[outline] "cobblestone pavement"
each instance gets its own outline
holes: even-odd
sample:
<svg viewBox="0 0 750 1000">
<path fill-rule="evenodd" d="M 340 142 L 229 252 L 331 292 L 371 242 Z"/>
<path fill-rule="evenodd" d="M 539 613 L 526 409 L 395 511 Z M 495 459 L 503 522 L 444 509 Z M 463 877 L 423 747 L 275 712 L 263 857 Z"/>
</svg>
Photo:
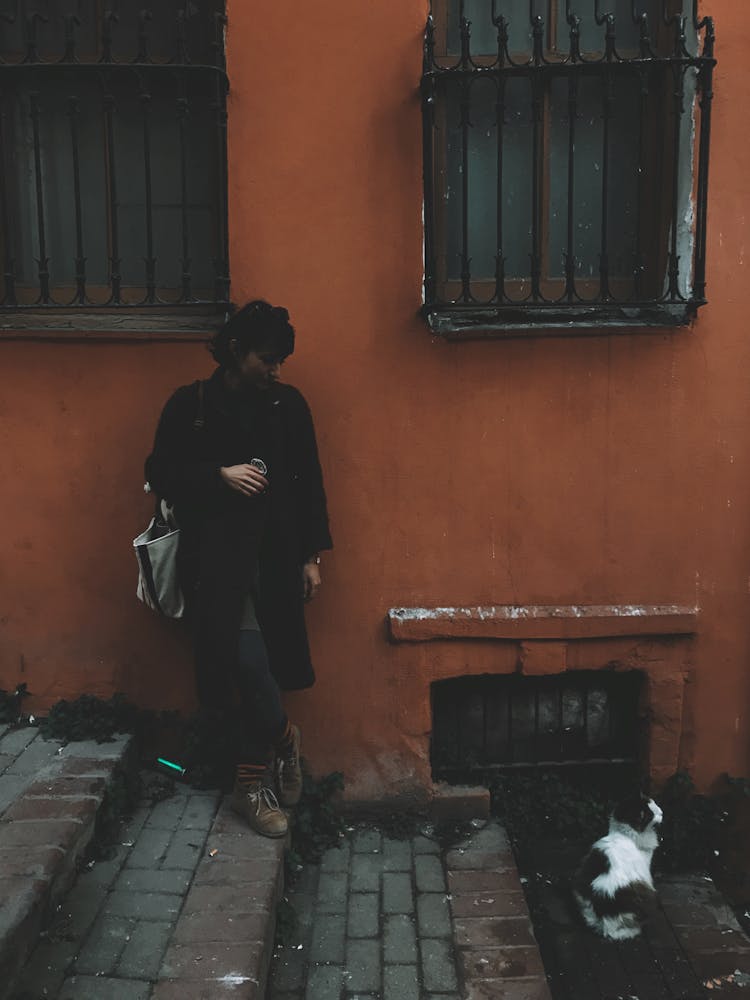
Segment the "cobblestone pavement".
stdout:
<svg viewBox="0 0 750 1000">
<path fill-rule="evenodd" d="M 267 1000 L 330 1000 L 379 997 L 388 1000 L 458 1000 L 458 986 L 447 883 L 438 842 L 422 835 L 403 840 L 391 839 L 372 829 L 355 830 L 339 847 L 328 850 L 319 866 L 307 866 L 288 894 L 300 924 L 289 942 L 275 951 Z"/>
<path fill-rule="evenodd" d="M 144 1000 L 151 995 L 151 983 L 159 974 L 164 955 L 215 816 L 219 800 L 219 792 L 197 792 L 179 785 L 173 796 L 155 804 L 142 803 L 122 828 L 120 840 L 104 860 L 96 861 L 83 870 L 33 952 L 15 993 L 18 1000 L 38 1000 L 45 997 L 72 1000 Z"/>
</svg>

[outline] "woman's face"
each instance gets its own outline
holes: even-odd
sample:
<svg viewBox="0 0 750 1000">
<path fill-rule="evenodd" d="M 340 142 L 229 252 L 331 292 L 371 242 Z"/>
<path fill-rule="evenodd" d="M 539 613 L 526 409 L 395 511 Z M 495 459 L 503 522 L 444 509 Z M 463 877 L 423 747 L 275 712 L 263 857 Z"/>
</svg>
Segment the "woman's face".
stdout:
<svg viewBox="0 0 750 1000">
<path fill-rule="evenodd" d="M 241 385 L 263 390 L 269 389 L 280 377 L 280 369 L 284 359 L 271 351 L 262 349 L 257 351 L 249 351 L 245 354 L 237 357 L 237 363 L 236 372 Z"/>
</svg>

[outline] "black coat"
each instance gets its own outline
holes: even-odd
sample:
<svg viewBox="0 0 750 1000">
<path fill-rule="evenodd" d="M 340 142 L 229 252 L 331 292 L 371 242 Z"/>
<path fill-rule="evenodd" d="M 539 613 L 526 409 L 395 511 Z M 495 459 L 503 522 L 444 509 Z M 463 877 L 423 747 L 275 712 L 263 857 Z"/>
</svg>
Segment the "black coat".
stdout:
<svg viewBox="0 0 750 1000">
<path fill-rule="evenodd" d="M 194 625 L 198 692 L 201 704 L 220 708 L 230 703 L 240 621 L 246 595 L 252 590 L 256 599 L 256 611 L 274 675 L 284 690 L 308 687 L 315 681 L 305 627 L 302 565 L 311 554 L 332 547 L 323 485 L 312 419 L 304 398 L 296 389 L 282 382 L 265 391 L 251 391 L 240 396 L 226 389 L 221 367 L 203 385 L 202 406 L 197 382 L 177 389 L 165 406 L 157 428 L 153 452 L 146 461 L 146 477 L 155 493 L 172 503 L 181 530 L 178 566 L 189 618 Z M 261 457 L 268 466 L 269 489 L 263 497 L 247 497 L 225 485 L 218 468 L 247 462 L 254 457 Z"/>
</svg>

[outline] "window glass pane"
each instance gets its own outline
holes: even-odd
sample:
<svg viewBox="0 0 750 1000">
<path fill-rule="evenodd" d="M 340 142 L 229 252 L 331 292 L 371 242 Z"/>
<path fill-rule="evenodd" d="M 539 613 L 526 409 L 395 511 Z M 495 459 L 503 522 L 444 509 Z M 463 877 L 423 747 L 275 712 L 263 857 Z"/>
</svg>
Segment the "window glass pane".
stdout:
<svg viewBox="0 0 750 1000">
<path fill-rule="evenodd" d="M 633 272 L 636 251 L 639 112 L 639 85 L 636 75 L 630 69 L 614 73 L 607 145 L 605 150 L 603 86 L 596 78 L 580 78 L 577 87 L 577 117 L 575 123 L 575 150 L 572 207 L 576 276 L 585 279 L 598 278 L 603 244 L 603 189 L 605 156 L 609 173 L 606 212 L 609 273 L 613 276 L 630 276 Z M 568 240 L 568 157 L 570 133 L 568 80 L 558 76 L 552 81 L 550 111 L 549 273 L 553 277 L 563 277 Z"/>
<path fill-rule="evenodd" d="M 497 82 L 489 78 L 478 81 L 471 86 L 467 134 L 468 172 L 464 183 L 461 99 L 455 87 L 447 100 L 446 126 L 447 132 L 445 180 L 442 195 L 446 211 L 448 278 L 455 281 L 460 277 L 463 243 L 464 189 L 468 208 L 468 248 L 473 279 L 494 279 L 498 247 L 502 247 L 507 277 L 521 277 L 528 274 L 531 249 L 532 141 L 531 87 L 527 77 L 505 78 L 501 84 L 505 110 L 502 134 L 502 175 L 498 185 Z M 501 189 L 502 231 L 498 242 L 497 221 L 498 186 Z"/>
</svg>

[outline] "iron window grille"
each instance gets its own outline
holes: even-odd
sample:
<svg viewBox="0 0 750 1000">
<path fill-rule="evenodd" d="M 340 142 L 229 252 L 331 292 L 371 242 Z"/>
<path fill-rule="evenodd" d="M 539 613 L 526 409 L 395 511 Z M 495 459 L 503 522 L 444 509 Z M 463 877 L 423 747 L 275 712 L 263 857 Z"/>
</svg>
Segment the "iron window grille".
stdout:
<svg viewBox="0 0 750 1000">
<path fill-rule="evenodd" d="M 0 0 L 0 261 L 3 277 L 0 305 L 4 311 L 55 308 L 224 306 L 229 296 L 226 167 L 226 96 L 228 87 L 224 58 L 224 0 L 4 0 Z"/>
<path fill-rule="evenodd" d="M 425 240 L 424 314 L 434 331 L 457 337 L 530 327 L 678 325 L 688 323 L 705 299 L 707 198 L 715 33 L 711 17 L 699 18 L 695 0 L 571 0 L 433 0 L 425 34 L 422 82 Z"/>
<path fill-rule="evenodd" d="M 639 708 L 644 677 L 636 671 L 572 671 L 562 675 L 528 677 L 517 675 L 485 675 L 456 678 L 432 683 L 432 733 L 431 756 L 434 778 L 450 780 L 467 780 L 473 775 L 537 768 L 563 767 L 570 769 L 617 765 L 630 768 L 638 763 L 642 735 Z"/>
</svg>

